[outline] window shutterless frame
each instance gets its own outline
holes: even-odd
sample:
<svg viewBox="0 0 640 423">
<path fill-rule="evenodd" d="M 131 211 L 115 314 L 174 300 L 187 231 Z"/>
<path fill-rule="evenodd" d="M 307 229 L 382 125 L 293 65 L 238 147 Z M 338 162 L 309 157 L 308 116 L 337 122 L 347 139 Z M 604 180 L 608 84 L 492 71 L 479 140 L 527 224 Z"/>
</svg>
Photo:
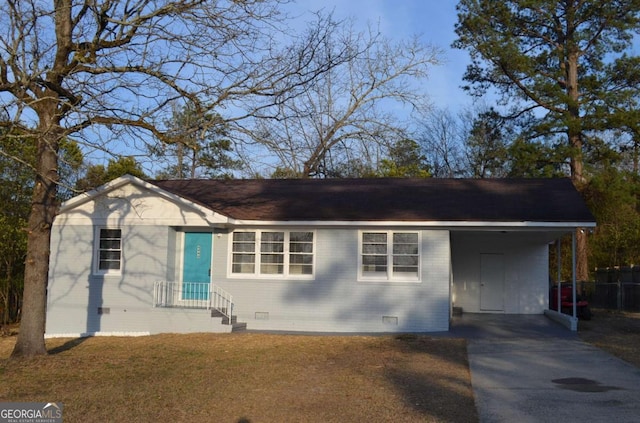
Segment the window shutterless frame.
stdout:
<svg viewBox="0 0 640 423">
<path fill-rule="evenodd" d="M 278 278 L 299 279 L 313 279 L 315 274 L 315 231 L 301 229 L 297 230 L 264 229 L 262 230 L 241 230 L 230 232 L 230 253 L 228 274 L 232 277 L 246 277 L 272 279 Z"/>
<path fill-rule="evenodd" d="M 122 229 L 113 227 L 96 227 L 94 233 L 94 256 L 93 273 L 97 275 L 101 275 L 120 274 L 122 268 L 123 260 Z"/>
<path fill-rule="evenodd" d="M 417 231 L 369 230 L 360 230 L 359 235 L 358 274 L 358 281 L 385 282 L 421 282 L 421 233 Z"/>
</svg>

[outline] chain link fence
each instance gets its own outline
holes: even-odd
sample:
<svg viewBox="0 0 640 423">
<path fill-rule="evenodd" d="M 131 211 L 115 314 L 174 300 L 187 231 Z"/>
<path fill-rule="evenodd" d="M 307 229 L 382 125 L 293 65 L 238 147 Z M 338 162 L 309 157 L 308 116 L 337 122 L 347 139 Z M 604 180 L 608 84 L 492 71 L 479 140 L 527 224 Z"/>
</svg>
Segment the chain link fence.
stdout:
<svg viewBox="0 0 640 423">
<path fill-rule="evenodd" d="M 604 268 L 597 268 L 595 282 L 580 282 L 578 288 L 582 294 L 589 302 L 592 307 L 636 312 L 640 312 L 640 266 L 631 266 Z"/>
</svg>

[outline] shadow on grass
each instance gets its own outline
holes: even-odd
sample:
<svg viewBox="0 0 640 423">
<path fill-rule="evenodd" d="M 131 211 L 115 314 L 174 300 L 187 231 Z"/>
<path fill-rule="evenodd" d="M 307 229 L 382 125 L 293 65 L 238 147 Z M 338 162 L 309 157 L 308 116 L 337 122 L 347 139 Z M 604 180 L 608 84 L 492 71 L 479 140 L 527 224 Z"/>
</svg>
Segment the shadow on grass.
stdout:
<svg viewBox="0 0 640 423">
<path fill-rule="evenodd" d="M 398 350 L 406 360 L 393 366 L 388 366 L 386 370 L 386 377 L 398 389 L 406 405 L 415 410 L 427 418 L 442 421 L 454 421 L 477 422 L 478 418 L 468 367 L 468 361 L 466 351 L 466 341 L 458 339 L 431 338 L 427 336 L 408 334 L 393 337 Z M 433 365 L 439 370 L 434 371 Z"/>
<path fill-rule="evenodd" d="M 49 349 L 48 352 L 49 355 L 55 355 L 72 349 L 78 346 L 90 338 L 88 337 L 81 337 L 79 338 L 75 338 L 70 340 L 59 346 Z"/>
</svg>

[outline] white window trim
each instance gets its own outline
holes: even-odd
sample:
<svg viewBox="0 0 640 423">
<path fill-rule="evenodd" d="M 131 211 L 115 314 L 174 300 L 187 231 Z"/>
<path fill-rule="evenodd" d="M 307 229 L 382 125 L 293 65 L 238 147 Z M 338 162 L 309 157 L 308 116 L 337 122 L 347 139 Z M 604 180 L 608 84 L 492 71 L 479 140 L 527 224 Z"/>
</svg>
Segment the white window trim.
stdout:
<svg viewBox="0 0 640 423">
<path fill-rule="evenodd" d="M 357 273 L 358 282 L 368 282 L 413 283 L 421 283 L 422 273 L 422 235 L 421 231 L 415 230 L 379 230 L 372 228 L 373 229 L 360 230 L 358 234 L 358 257 L 357 264 L 358 268 Z M 407 277 L 406 275 L 398 276 L 393 274 L 393 233 L 413 233 L 418 235 L 418 273 L 417 277 Z M 387 270 L 386 274 L 372 276 L 364 275 L 362 270 L 363 264 L 363 237 L 364 233 L 387 233 Z"/>
<path fill-rule="evenodd" d="M 121 275 L 124 264 L 124 239 L 122 227 L 110 226 L 95 226 L 94 229 L 93 258 L 93 275 L 105 276 L 116 275 Z M 113 230 L 120 230 L 120 269 L 100 269 L 100 233 L 102 229 Z"/>
<path fill-rule="evenodd" d="M 261 279 L 272 280 L 276 279 L 299 280 L 314 280 L 316 273 L 316 254 L 317 256 L 316 243 L 317 235 L 315 230 L 307 229 L 279 229 L 240 229 L 229 232 L 228 237 L 228 259 L 227 274 L 229 278 L 238 279 L 248 278 L 253 279 Z M 283 232 L 285 237 L 284 240 L 284 249 L 283 253 L 284 257 L 283 270 L 283 274 L 266 274 L 260 273 L 261 257 L 260 246 L 263 232 Z M 309 232 L 313 234 L 312 249 L 312 272 L 310 275 L 300 274 L 289 274 L 290 264 L 290 232 Z M 238 232 L 248 232 L 256 234 L 255 245 L 255 265 L 253 273 L 233 273 L 233 234 Z"/>
</svg>

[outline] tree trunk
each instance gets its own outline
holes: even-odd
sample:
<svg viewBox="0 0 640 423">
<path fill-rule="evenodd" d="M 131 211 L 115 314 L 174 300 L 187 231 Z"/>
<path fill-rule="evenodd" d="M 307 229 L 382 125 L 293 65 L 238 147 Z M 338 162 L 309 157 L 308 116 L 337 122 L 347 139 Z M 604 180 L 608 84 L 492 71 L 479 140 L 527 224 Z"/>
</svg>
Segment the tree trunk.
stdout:
<svg viewBox="0 0 640 423">
<path fill-rule="evenodd" d="M 28 236 L 21 321 L 20 328 L 16 344 L 12 353 L 12 357 L 26 357 L 47 354 L 44 340 L 46 309 L 46 292 L 48 280 L 51 229 L 54 217 L 57 211 L 57 164 L 58 138 L 55 131 L 43 131 L 47 136 L 39 140 L 37 156 L 38 165 L 30 215 L 28 221 Z"/>
<path fill-rule="evenodd" d="M 633 165 L 633 171 L 634 175 L 638 175 L 639 167 L 639 147 L 640 140 L 638 135 L 635 135 L 633 141 L 632 161 Z"/>
<path fill-rule="evenodd" d="M 577 190 L 582 193 L 586 183 L 586 180 L 583 173 L 583 158 L 582 151 L 583 147 L 582 136 L 582 122 L 580 114 L 580 98 L 578 74 L 579 74 L 579 49 L 570 39 L 568 43 L 569 51 L 566 60 L 566 90 L 568 98 L 567 109 L 567 134 L 569 146 L 571 147 L 570 167 L 571 173 L 571 178 Z M 576 277 L 578 281 L 585 281 L 589 279 L 588 261 L 587 232 L 579 228 L 576 232 Z M 573 17 L 568 21 L 573 23 Z M 568 30 L 569 33 L 573 33 L 573 30 Z"/>
<path fill-rule="evenodd" d="M 10 300 L 12 293 L 12 286 L 14 282 L 12 260 L 5 260 L 4 264 L 6 268 L 6 283 L 1 289 L 0 296 L 1 302 L 0 308 L 2 311 L 2 316 L 0 322 L 0 326 L 8 324 L 10 319 Z"/>
<path fill-rule="evenodd" d="M 47 82 L 45 88 L 32 90 L 38 101 L 29 105 L 37 115 L 38 119 L 37 135 L 36 174 L 31 207 L 27 225 L 27 249 L 25 267 L 24 286 L 20 329 L 12 357 L 26 357 L 47 354 L 44 340 L 51 231 L 54 218 L 57 212 L 58 162 L 59 143 L 63 136 L 60 124 L 62 118 L 76 99 L 66 94 L 64 87 L 64 77 L 67 73 L 68 59 L 73 51 L 72 26 L 72 0 L 56 0 L 54 17 L 56 44 L 54 63 L 43 76 Z"/>
<path fill-rule="evenodd" d="M 589 281 L 588 253 L 588 237 L 587 232 L 583 229 L 577 229 L 576 234 L 576 279 L 579 281 Z M 582 140 L 571 142 L 572 147 L 579 151 L 571 159 L 571 177 L 575 187 L 581 194 L 583 191 L 586 183 L 582 172 L 583 164 L 581 151 L 582 147 Z"/>
<path fill-rule="evenodd" d="M 588 234 L 586 230 L 582 229 L 578 229 L 576 233 L 576 277 L 577 281 L 589 281 L 588 254 Z"/>
</svg>

